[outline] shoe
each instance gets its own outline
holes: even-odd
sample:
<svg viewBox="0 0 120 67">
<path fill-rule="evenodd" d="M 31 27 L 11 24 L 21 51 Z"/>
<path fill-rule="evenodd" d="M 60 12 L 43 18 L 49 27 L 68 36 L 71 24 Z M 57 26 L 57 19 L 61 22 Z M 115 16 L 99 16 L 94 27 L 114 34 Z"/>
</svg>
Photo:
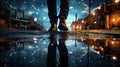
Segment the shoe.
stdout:
<svg viewBox="0 0 120 67">
<path fill-rule="evenodd" d="M 60 22 L 58 27 L 60 30 L 67 31 L 68 29 L 67 25 L 66 24 L 66 20 L 64 19 L 60 19 Z"/>
<path fill-rule="evenodd" d="M 47 31 L 52 32 L 57 32 L 57 24 L 51 24 L 51 26 L 49 30 Z"/>
</svg>

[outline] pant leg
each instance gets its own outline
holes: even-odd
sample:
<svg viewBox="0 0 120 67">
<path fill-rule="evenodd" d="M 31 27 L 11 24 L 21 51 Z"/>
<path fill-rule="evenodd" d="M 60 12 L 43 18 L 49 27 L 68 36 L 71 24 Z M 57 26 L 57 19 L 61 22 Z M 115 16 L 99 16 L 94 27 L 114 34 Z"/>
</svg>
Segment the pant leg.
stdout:
<svg viewBox="0 0 120 67">
<path fill-rule="evenodd" d="M 68 14 L 69 10 L 69 0 L 60 0 L 60 11 L 59 18 L 63 18 L 67 19 Z"/>
<path fill-rule="evenodd" d="M 58 67 L 68 67 L 68 51 L 66 45 L 66 43 L 65 43 L 67 39 L 67 35 L 65 33 L 61 33 L 63 34 L 60 34 L 60 36 L 58 48 L 60 54 L 59 63 Z"/>
<path fill-rule="evenodd" d="M 60 55 L 59 62 L 59 63 L 58 67 L 68 67 L 68 51 L 66 45 L 64 43 L 60 43 L 58 47 Z"/>
<path fill-rule="evenodd" d="M 56 35 L 54 34 L 50 34 L 50 42 L 48 48 L 47 61 L 47 67 L 56 67 L 56 45 L 57 47 Z"/>
<path fill-rule="evenodd" d="M 54 45 L 49 45 L 48 48 L 47 61 L 47 67 L 56 67 L 56 46 Z"/>
<path fill-rule="evenodd" d="M 56 4 L 56 0 L 47 0 L 48 10 L 48 15 L 50 19 L 51 24 L 52 23 L 57 22 L 58 19 L 57 16 Z"/>
</svg>

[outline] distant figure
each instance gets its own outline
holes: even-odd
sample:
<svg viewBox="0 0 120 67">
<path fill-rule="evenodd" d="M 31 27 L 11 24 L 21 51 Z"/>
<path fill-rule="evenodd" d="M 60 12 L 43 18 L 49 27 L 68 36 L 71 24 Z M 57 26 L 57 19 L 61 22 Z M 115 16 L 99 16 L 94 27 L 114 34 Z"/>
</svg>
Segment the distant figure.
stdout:
<svg viewBox="0 0 120 67">
<path fill-rule="evenodd" d="M 57 0 L 47 0 L 48 8 L 48 15 L 50 19 L 50 22 L 51 26 L 49 30 L 51 32 L 56 32 L 57 30 L 57 25 L 58 17 L 60 19 L 59 26 L 58 25 L 59 30 L 68 30 L 67 26 L 66 25 L 66 20 L 68 15 L 69 9 L 69 0 L 60 0 L 60 12 L 58 16 L 57 15 L 56 1 Z"/>
</svg>

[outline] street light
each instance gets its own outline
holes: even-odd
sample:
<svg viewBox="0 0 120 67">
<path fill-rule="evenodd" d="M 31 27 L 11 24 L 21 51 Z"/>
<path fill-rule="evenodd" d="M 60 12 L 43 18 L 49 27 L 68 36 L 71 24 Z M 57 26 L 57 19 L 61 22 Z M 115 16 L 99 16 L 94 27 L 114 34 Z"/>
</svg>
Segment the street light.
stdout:
<svg viewBox="0 0 120 67">
<path fill-rule="evenodd" d="M 115 0 L 115 4 L 116 3 L 120 2 L 120 0 Z"/>
<path fill-rule="evenodd" d="M 93 12 L 92 15 L 95 16 L 95 12 Z"/>
<path fill-rule="evenodd" d="M 99 7 L 96 8 L 100 10 L 101 8 L 101 7 L 100 5 Z"/>
<path fill-rule="evenodd" d="M 94 24 L 98 23 L 96 22 L 95 20 Z"/>
<path fill-rule="evenodd" d="M 115 22 L 115 19 L 112 19 L 113 22 Z"/>
<path fill-rule="evenodd" d="M 115 44 L 114 40 L 113 42 L 112 40 L 111 44 Z"/>
<path fill-rule="evenodd" d="M 82 20 L 82 24 L 83 23 L 86 21 Z"/>
<path fill-rule="evenodd" d="M 79 26 L 77 24 L 76 29 L 77 30 L 79 30 Z"/>
<path fill-rule="evenodd" d="M 116 56 L 112 56 L 113 61 L 114 60 L 117 60 L 117 57 Z"/>
</svg>

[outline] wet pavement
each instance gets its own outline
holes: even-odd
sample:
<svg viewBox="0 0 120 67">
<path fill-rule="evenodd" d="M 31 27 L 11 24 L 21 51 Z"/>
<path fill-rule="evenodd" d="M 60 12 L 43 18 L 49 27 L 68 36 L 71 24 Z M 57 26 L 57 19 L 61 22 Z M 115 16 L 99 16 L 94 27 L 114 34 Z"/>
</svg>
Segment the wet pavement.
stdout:
<svg viewBox="0 0 120 67">
<path fill-rule="evenodd" d="M 120 39 L 119 37 L 117 38 L 118 35 L 114 35 L 94 34 L 89 34 L 91 35 L 85 34 L 81 35 L 75 35 L 77 34 L 72 35 L 68 32 L 61 32 L 57 33 L 51 33 L 33 34 L 35 35 L 27 34 L 17 35 L 18 33 L 13 35 L 11 34 L 5 36 L 5 34 L 1 34 L 0 41 L 0 67 L 119 67 L 120 63 Z"/>
</svg>

